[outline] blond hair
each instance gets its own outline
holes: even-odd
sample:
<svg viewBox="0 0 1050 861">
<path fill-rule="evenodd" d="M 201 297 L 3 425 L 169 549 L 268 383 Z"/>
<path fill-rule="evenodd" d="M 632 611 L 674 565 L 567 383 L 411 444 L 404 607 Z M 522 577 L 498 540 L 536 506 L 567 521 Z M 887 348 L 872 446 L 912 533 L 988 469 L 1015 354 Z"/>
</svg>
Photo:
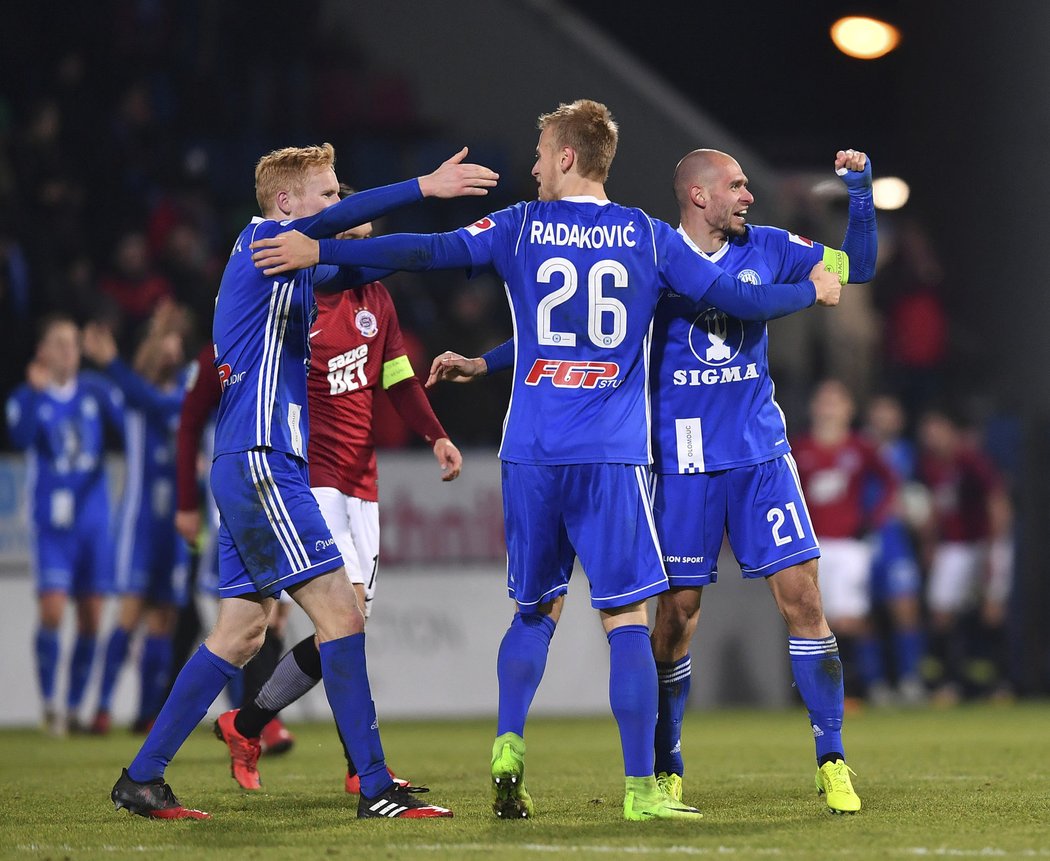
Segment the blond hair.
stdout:
<svg viewBox="0 0 1050 861">
<path fill-rule="evenodd" d="M 603 183 L 607 180 L 618 141 L 618 127 L 609 110 L 604 104 L 586 99 L 579 99 L 570 104 L 562 103 L 555 111 L 541 115 L 538 119 L 538 129 L 551 130 L 556 147 L 569 147 L 575 150 L 579 173 L 583 178 Z"/>
<path fill-rule="evenodd" d="M 260 158 L 255 168 L 255 182 L 257 199 L 261 212 L 265 215 L 274 204 L 274 198 L 279 191 L 301 192 L 308 174 L 318 168 L 334 168 L 335 160 L 334 146 L 327 142 L 318 146 L 290 147 L 275 150 Z"/>
</svg>

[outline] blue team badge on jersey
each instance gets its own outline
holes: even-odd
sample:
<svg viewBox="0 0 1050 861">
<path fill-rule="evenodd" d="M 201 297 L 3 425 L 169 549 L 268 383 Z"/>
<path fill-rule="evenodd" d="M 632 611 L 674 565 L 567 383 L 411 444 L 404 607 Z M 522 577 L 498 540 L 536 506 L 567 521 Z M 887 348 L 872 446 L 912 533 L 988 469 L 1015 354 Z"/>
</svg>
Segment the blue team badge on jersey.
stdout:
<svg viewBox="0 0 1050 861">
<path fill-rule="evenodd" d="M 712 308 L 698 315 L 691 324 L 688 339 L 691 352 L 702 364 L 710 366 L 722 366 L 736 358 L 742 347 L 744 332 L 742 321 L 729 317 L 721 311 Z"/>
<path fill-rule="evenodd" d="M 378 324 L 375 315 L 370 311 L 366 309 L 361 309 L 356 313 L 355 320 L 356 327 L 363 337 L 370 338 L 375 336 L 378 332 Z"/>
</svg>

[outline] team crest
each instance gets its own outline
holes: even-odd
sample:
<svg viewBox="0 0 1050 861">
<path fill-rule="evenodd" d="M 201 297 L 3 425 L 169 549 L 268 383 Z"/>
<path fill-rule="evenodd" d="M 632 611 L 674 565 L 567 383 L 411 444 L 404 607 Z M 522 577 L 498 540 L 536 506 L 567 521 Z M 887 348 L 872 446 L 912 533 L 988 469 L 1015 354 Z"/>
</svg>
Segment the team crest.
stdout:
<svg viewBox="0 0 1050 861">
<path fill-rule="evenodd" d="M 370 311 L 366 309 L 360 309 L 355 316 L 355 326 L 364 337 L 369 338 L 374 337 L 378 332 L 378 323 L 374 314 Z"/>
<path fill-rule="evenodd" d="M 466 227 L 467 232 L 474 236 L 490 229 L 496 225 L 493 219 L 489 217 L 485 217 Z"/>
<path fill-rule="evenodd" d="M 696 317 L 689 330 L 689 344 L 691 352 L 702 364 L 710 366 L 721 366 L 733 360 L 739 353 L 742 346 L 744 332 L 742 321 L 731 318 L 716 309 L 710 309 Z"/>
<path fill-rule="evenodd" d="M 743 282 L 753 285 L 759 285 L 762 283 L 760 275 L 754 269 L 744 269 L 737 274 L 737 279 Z"/>
</svg>

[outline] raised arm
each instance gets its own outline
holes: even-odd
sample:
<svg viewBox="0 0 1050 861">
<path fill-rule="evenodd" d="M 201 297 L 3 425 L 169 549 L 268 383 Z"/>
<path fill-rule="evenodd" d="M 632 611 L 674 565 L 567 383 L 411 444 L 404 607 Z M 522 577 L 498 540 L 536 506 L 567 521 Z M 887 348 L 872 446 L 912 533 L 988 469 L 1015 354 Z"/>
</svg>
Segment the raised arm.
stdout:
<svg viewBox="0 0 1050 861">
<path fill-rule="evenodd" d="M 873 200 L 871 162 L 865 153 L 849 149 L 838 151 L 835 160 L 835 169 L 847 188 L 849 199 L 848 221 L 841 249 L 849 256 L 851 267 L 849 280 L 853 283 L 864 283 L 874 278 L 877 253 L 877 229 L 875 209 Z"/>
<path fill-rule="evenodd" d="M 330 237 L 426 197 L 453 198 L 463 196 L 483 196 L 497 184 L 499 175 L 484 166 L 462 162 L 469 150 L 465 147 L 429 174 L 407 181 L 356 193 L 310 217 L 291 221 L 288 226 L 313 238 Z"/>
</svg>

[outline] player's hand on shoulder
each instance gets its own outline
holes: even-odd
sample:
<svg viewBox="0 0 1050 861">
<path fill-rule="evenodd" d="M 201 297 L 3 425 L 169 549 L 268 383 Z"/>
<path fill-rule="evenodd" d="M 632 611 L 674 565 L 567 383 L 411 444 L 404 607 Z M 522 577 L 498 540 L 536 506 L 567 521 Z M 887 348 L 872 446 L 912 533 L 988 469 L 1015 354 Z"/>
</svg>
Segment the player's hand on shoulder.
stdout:
<svg viewBox="0 0 1050 861">
<path fill-rule="evenodd" d="M 846 186 L 851 189 L 863 189 L 871 187 L 872 181 L 871 164 L 866 153 L 851 149 L 837 151 L 834 164 L 836 174 L 841 177 Z"/>
<path fill-rule="evenodd" d="M 263 270 L 263 274 L 269 276 L 302 269 L 307 269 L 318 264 L 319 258 L 319 242 L 295 230 L 291 230 L 273 237 L 257 240 L 251 244 L 252 258 L 255 267 Z"/>
<path fill-rule="evenodd" d="M 452 351 L 446 351 L 438 356 L 433 360 L 425 387 L 429 388 L 441 380 L 461 383 L 468 382 L 487 373 L 487 364 L 483 358 L 468 358 Z"/>
<path fill-rule="evenodd" d="M 837 274 L 829 271 L 825 267 L 823 261 L 816 263 L 808 277 L 814 283 L 816 290 L 816 299 L 818 305 L 833 306 L 838 304 L 841 292 L 841 285 Z"/>
<path fill-rule="evenodd" d="M 435 442 L 433 450 L 442 472 L 442 481 L 451 481 L 456 479 L 460 474 L 462 467 L 462 456 L 457 447 L 447 438 L 441 438 Z"/>
<path fill-rule="evenodd" d="M 499 174 L 481 165 L 463 162 L 468 153 L 468 147 L 463 147 L 460 151 L 444 162 L 433 173 L 418 178 L 421 191 L 424 197 L 453 198 L 463 196 L 482 196 L 487 194 L 489 188 L 495 187 L 499 178 Z"/>
</svg>

